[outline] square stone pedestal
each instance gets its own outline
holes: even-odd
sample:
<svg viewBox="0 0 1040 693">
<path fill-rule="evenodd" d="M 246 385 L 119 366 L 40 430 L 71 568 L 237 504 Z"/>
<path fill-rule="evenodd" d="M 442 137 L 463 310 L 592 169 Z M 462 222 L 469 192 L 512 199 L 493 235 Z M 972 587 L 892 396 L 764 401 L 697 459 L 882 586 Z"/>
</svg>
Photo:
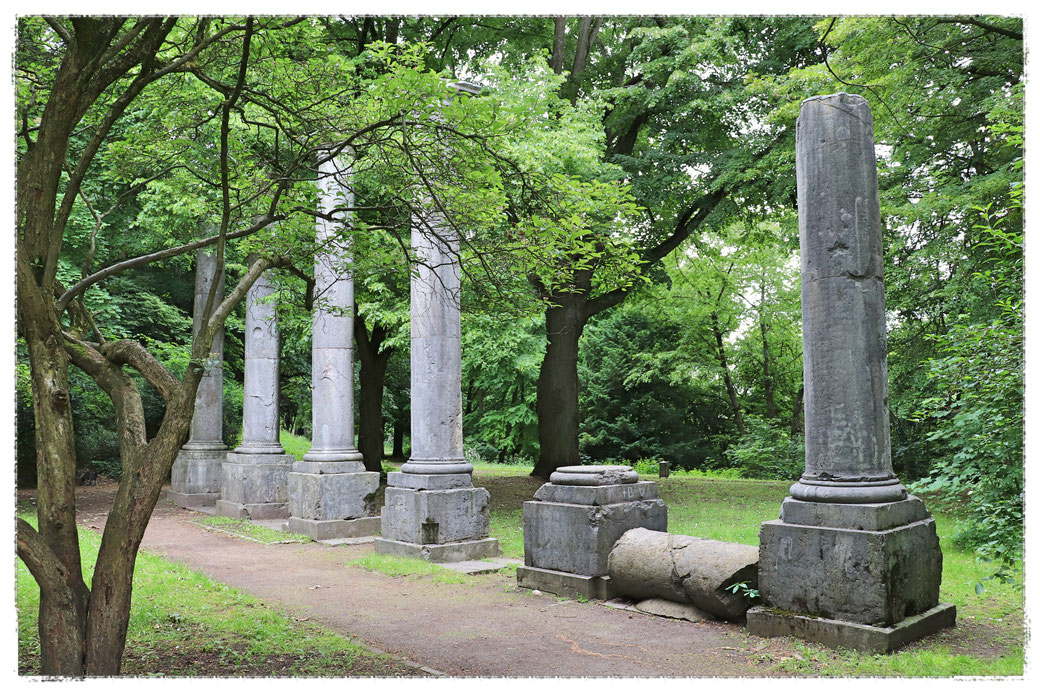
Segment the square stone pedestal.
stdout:
<svg viewBox="0 0 1040 693">
<path fill-rule="evenodd" d="M 953 624 L 953 606 L 939 604 L 942 558 L 933 520 L 919 499 L 911 497 L 901 501 L 872 504 L 819 503 L 785 499 L 779 520 L 763 523 L 760 532 L 758 585 L 765 606 L 748 613 L 748 630 L 757 635 L 790 634 L 804 639 L 874 652 L 886 651 Z"/>
<path fill-rule="evenodd" d="M 608 556 L 618 539 L 628 530 L 640 527 L 665 532 L 667 525 L 667 507 L 658 497 L 657 484 L 649 481 L 639 482 L 637 474 L 629 468 L 620 466 L 602 467 L 562 467 L 535 494 L 536 500 L 524 502 L 524 529 L 525 565 L 517 570 L 518 586 L 566 596 L 582 595 L 590 598 L 606 599 L 611 596 L 607 565 Z"/>
<path fill-rule="evenodd" d="M 322 473 L 308 470 L 312 464 L 297 462 L 288 476 L 289 514 L 288 531 L 308 535 L 316 540 L 378 535 L 380 531 L 380 517 L 376 515 L 375 496 L 379 486 L 379 473 L 362 471 L 346 473 Z"/>
<path fill-rule="evenodd" d="M 290 454 L 266 454 L 229 452 L 223 467 L 221 497 L 216 504 L 216 514 L 243 519 L 276 519 L 288 517 L 288 478 L 294 459 Z"/>
<path fill-rule="evenodd" d="M 167 492 L 167 499 L 182 507 L 192 507 L 212 505 L 221 497 L 222 468 L 228 453 L 227 448 L 199 449 L 181 448 L 171 470 L 171 487 Z"/>
<path fill-rule="evenodd" d="M 382 514 L 381 537 L 375 540 L 375 552 L 416 557 L 435 562 L 452 562 L 497 556 L 500 552 L 497 540 L 488 537 L 490 525 L 489 494 L 486 489 L 472 487 L 469 474 L 420 475 L 395 472 L 389 475 Z"/>
</svg>

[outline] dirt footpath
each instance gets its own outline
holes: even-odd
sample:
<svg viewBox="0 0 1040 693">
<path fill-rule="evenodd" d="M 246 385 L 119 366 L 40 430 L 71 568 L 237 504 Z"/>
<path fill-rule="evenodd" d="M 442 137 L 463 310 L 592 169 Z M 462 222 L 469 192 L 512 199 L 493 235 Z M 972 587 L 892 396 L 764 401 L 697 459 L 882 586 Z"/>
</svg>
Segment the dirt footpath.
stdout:
<svg viewBox="0 0 1040 693">
<path fill-rule="evenodd" d="M 160 500 L 144 538 L 143 548 L 190 567 L 263 600 L 265 604 L 298 617 L 304 617 L 378 648 L 453 676 L 762 676 L 771 672 L 750 660 L 751 649 L 742 643 L 747 632 L 742 627 L 725 623 L 697 624 L 613 609 L 593 602 L 560 601 L 548 594 L 538 596 L 516 587 L 515 578 L 497 574 L 474 576 L 474 585 L 447 584 L 389 576 L 343 565 L 372 550 L 371 545 L 332 547 L 316 543 L 264 545 L 208 531 L 189 522 L 198 515 Z M 81 524 L 101 528 L 114 492 L 114 486 L 91 488 L 79 498 Z"/>
</svg>

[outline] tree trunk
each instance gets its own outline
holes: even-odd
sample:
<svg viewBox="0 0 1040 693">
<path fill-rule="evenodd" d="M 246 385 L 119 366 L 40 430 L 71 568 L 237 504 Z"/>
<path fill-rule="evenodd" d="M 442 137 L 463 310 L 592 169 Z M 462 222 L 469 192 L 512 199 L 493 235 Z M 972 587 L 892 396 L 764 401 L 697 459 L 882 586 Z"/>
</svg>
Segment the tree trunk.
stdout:
<svg viewBox="0 0 1040 693">
<path fill-rule="evenodd" d="M 792 434 L 801 433 L 803 429 L 802 419 L 801 416 L 803 407 L 804 395 L 804 385 L 799 388 L 796 397 L 795 402 L 792 408 L 791 427 Z"/>
<path fill-rule="evenodd" d="M 34 279 L 23 255 L 19 252 L 17 308 L 29 354 L 36 436 L 38 487 L 37 504 L 38 536 L 48 551 L 35 551 L 36 571 L 29 554 L 18 552 L 36 577 L 38 571 L 46 571 L 50 578 L 39 582 L 41 591 L 38 623 L 41 646 L 41 672 L 46 675 L 74 676 L 82 673 L 85 645 L 87 608 L 89 592 L 83 579 L 75 515 L 75 445 L 68 375 L 68 360 L 61 331 L 52 306 L 52 292 L 41 289 Z"/>
<path fill-rule="evenodd" d="M 363 456 L 365 467 L 368 471 L 380 471 L 382 467 L 384 436 L 385 430 L 382 409 L 384 393 L 384 384 L 387 366 L 392 349 L 380 349 L 387 334 L 379 324 L 374 327 L 370 337 L 366 330 L 363 317 L 355 317 L 355 326 L 354 333 L 360 367 L 358 447 Z"/>
<path fill-rule="evenodd" d="M 409 423 L 402 419 L 395 419 L 393 426 L 393 444 L 392 457 L 399 459 L 404 457 L 403 441 L 406 430 Z"/>
<path fill-rule="evenodd" d="M 773 419 L 777 417 L 777 408 L 775 402 L 774 386 L 772 378 L 769 347 L 767 336 L 768 328 L 762 316 L 762 308 L 765 303 L 765 286 L 763 281 L 761 284 L 761 299 L 759 307 L 759 324 L 762 341 L 763 363 L 763 384 L 766 408 L 766 414 L 767 418 Z"/>
<path fill-rule="evenodd" d="M 745 433 L 745 428 L 734 383 L 729 369 L 724 347 L 723 336 L 718 320 L 717 313 L 711 313 L 712 329 L 716 344 L 716 356 L 719 362 L 727 392 L 736 427 L 742 437 Z"/>
<path fill-rule="evenodd" d="M 538 461 L 531 476 L 547 479 L 557 467 L 580 464 L 578 445 L 579 420 L 578 403 L 579 387 L 577 369 L 579 341 L 587 318 L 584 311 L 585 297 L 579 293 L 562 293 L 553 298 L 553 305 L 546 310 L 546 332 L 548 340 L 537 383 L 537 403 L 536 408 L 540 449 Z"/>
</svg>

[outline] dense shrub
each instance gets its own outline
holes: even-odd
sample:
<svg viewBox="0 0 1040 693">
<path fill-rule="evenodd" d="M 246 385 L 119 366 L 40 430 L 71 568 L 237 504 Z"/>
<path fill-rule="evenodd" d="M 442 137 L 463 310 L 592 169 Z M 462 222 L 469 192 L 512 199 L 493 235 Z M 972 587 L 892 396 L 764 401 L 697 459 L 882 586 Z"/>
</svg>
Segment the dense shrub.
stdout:
<svg viewBox="0 0 1040 693">
<path fill-rule="evenodd" d="M 748 415 L 745 419 L 745 434 L 726 450 L 725 455 L 728 465 L 741 470 L 741 475 L 747 478 L 794 480 L 799 478 L 804 470 L 804 437 L 799 434 L 792 434 L 787 426 L 774 424 L 758 416 Z"/>
</svg>

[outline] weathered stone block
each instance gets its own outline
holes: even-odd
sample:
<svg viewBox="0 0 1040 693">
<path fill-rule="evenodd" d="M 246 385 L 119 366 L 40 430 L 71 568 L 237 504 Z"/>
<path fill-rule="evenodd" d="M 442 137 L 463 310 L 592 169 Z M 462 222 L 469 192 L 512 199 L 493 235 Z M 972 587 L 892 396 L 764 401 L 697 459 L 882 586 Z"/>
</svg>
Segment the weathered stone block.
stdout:
<svg viewBox="0 0 1040 693">
<path fill-rule="evenodd" d="M 221 498 L 217 503 L 217 512 L 223 515 L 256 519 L 268 519 L 288 516 L 288 475 L 294 460 L 292 456 L 285 454 L 259 455 L 229 452 L 223 468 Z"/>
<path fill-rule="evenodd" d="M 486 489 L 473 487 L 442 490 L 421 490 L 387 486 L 382 514 L 382 535 L 385 539 L 422 545 L 441 544 L 487 538 L 490 529 L 489 494 Z"/>
<path fill-rule="evenodd" d="M 344 520 L 317 520 L 298 517 L 290 517 L 286 526 L 287 531 L 308 536 L 317 541 L 332 539 L 338 539 L 375 536 L 379 534 L 381 522 L 380 515 Z"/>
<path fill-rule="evenodd" d="M 823 644 L 830 647 L 842 647 L 870 654 L 880 654 L 888 652 L 955 624 L 956 610 L 955 605 L 943 603 L 921 614 L 909 617 L 890 627 L 881 627 L 777 611 L 763 606 L 752 607 L 747 614 L 747 628 L 752 634 L 765 637 L 780 636 L 791 636 Z"/>
<path fill-rule="evenodd" d="M 443 490 L 472 487 L 472 476 L 468 473 L 436 474 L 426 474 L 391 472 L 388 476 L 388 486 L 421 490 Z"/>
<path fill-rule="evenodd" d="M 942 557 L 933 519 L 929 518 L 898 527 L 880 531 L 789 524 L 780 520 L 763 523 L 760 532 L 759 587 L 766 606 L 806 615 L 885 627 L 892 626 L 905 618 L 925 612 L 938 604 Z"/>
<path fill-rule="evenodd" d="M 615 543 L 626 531 L 638 527 L 664 531 L 667 525 L 667 507 L 658 497 L 643 500 L 597 505 L 585 505 L 539 501 L 524 502 L 524 525 L 525 565 L 568 573 L 593 576 L 606 575 L 608 556 Z M 655 487 L 654 482 L 644 482 Z"/>
<path fill-rule="evenodd" d="M 318 474 L 293 471 L 288 474 L 288 494 L 290 515 L 294 518 L 313 520 L 345 520 L 374 515 L 376 511 L 375 495 L 379 487 L 379 472 L 362 472 L 339 474 Z"/>
<path fill-rule="evenodd" d="M 498 556 L 501 552 L 496 538 L 485 538 L 439 544 L 421 544 L 389 539 L 384 536 L 375 538 L 374 549 L 376 553 L 417 558 L 437 563 L 450 563 L 476 560 Z"/>
<path fill-rule="evenodd" d="M 540 590 L 564 597 L 572 597 L 582 596 L 592 599 L 607 600 L 617 596 L 611 586 L 611 580 L 609 576 L 599 576 L 581 575 L 527 566 L 517 566 L 517 578 L 518 586 L 523 588 Z"/>
<path fill-rule="evenodd" d="M 187 498 L 210 499 L 208 503 L 193 503 L 197 504 L 212 504 L 220 495 L 222 479 L 222 465 L 226 461 L 227 449 L 200 449 L 192 450 L 183 448 L 178 453 L 171 472 L 171 492 Z"/>
<path fill-rule="evenodd" d="M 536 500 L 548 502 L 585 505 L 606 505 L 614 503 L 658 499 L 658 491 L 656 482 L 642 481 L 643 482 L 616 484 L 601 486 L 579 486 L 548 483 L 540 487 L 534 494 Z"/>
<path fill-rule="evenodd" d="M 862 504 L 809 502 L 787 497 L 781 507 L 780 520 L 788 524 L 880 531 L 906 525 L 930 517 L 924 505 L 918 498 L 911 496 L 905 500 L 892 502 Z"/>
</svg>

